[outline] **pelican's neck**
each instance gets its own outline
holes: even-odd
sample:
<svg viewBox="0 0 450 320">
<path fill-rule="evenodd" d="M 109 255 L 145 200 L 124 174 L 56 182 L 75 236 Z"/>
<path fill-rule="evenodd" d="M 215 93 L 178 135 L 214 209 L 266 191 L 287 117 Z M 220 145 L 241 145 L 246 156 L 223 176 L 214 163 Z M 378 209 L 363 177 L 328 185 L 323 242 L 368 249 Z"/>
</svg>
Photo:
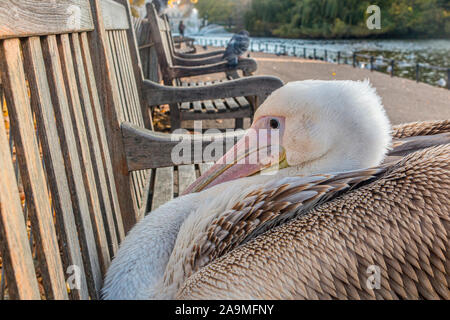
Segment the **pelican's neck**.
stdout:
<svg viewBox="0 0 450 320">
<path fill-rule="evenodd" d="M 195 200 L 196 194 L 190 194 L 173 200 L 158 208 L 138 223 L 128 234 L 117 253 L 107 273 L 103 290 L 103 299 L 158 299 L 171 298 L 163 293 L 166 291 L 162 289 L 162 280 L 180 228 L 184 221 L 195 209 L 198 204 Z"/>
</svg>

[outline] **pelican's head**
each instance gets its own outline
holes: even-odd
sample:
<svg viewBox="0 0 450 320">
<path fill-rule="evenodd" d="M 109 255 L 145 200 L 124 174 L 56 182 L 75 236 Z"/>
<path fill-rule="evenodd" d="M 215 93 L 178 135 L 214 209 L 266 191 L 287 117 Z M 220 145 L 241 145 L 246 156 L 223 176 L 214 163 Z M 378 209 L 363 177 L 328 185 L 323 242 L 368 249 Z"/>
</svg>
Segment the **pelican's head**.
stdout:
<svg viewBox="0 0 450 320">
<path fill-rule="evenodd" d="M 253 175 L 269 169 L 295 167 L 296 174 L 304 175 L 353 170 L 375 166 L 381 163 L 391 142 L 390 124 L 379 97 L 368 81 L 325 81 L 310 80 L 289 83 L 271 94 L 255 113 L 254 122 L 246 135 L 221 159 L 192 185 L 187 189 L 186 193 L 195 192 L 228 181 Z"/>
</svg>

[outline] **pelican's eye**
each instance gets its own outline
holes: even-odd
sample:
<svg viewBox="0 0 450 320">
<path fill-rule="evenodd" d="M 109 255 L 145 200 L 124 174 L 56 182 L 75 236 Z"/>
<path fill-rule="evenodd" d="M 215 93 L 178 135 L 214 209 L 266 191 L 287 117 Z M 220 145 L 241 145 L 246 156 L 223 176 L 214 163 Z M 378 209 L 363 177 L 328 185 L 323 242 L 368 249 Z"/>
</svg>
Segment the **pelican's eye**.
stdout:
<svg viewBox="0 0 450 320">
<path fill-rule="evenodd" d="M 279 129 L 280 125 L 279 121 L 276 119 L 272 118 L 271 120 L 270 118 L 269 124 L 272 129 Z"/>
</svg>

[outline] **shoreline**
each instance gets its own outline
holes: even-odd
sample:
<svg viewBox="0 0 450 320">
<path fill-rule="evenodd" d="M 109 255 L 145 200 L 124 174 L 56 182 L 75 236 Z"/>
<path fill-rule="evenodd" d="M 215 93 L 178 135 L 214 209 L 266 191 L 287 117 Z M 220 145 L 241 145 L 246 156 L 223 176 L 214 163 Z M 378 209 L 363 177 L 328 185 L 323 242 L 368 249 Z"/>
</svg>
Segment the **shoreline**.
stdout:
<svg viewBox="0 0 450 320">
<path fill-rule="evenodd" d="M 366 69 L 354 68 L 350 65 L 334 64 L 319 60 L 312 60 L 289 56 L 279 56 L 272 54 L 257 52 L 250 52 L 251 58 L 255 59 L 258 64 L 256 75 L 271 75 L 276 76 L 286 82 L 314 79 L 319 80 L 363 80 L 368 79 L 376 89 L 382 100 L 389 118 L 392 124 L 398 124 L 407 122 L 431 120 L 441 120 L 450 119 L 450 90 L 411 80 L 405 78 L 393 77 L 383 73 Z M 222 73 L 191 78 L 205 81 L 216 80 L 224 77 Z M 206 51 L 198 45 L 198 54 Z M 217 50 L 217 47 L 210 47 L 209 50 Z"/>
</svg>

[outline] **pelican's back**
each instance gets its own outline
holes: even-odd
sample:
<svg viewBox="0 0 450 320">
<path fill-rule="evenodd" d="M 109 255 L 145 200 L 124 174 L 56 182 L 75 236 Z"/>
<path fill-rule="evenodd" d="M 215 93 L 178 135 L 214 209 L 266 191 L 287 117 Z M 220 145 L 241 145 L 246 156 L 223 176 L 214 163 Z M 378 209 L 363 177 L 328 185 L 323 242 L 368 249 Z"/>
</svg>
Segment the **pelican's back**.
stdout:
<svg viewBox="0 0 450 320">
<path fill-rule="evenodd" d="M 288 299 L 394 299 L 401 298 L 450 299 L 450 250 L 448 246 L 450 238 L 450 143 L 414 152 L 392 165 L 374 181 L 318 206 L 304 215 L 267 232 L 215 260 L 189 278 L 179 292 L 178 298 Z M 394 129 L 393 136 L 398 138 L 428 134 L 442 133 L 450 130 L 449 121 L 429 123 L 402 126 Z"/>
</svg>

